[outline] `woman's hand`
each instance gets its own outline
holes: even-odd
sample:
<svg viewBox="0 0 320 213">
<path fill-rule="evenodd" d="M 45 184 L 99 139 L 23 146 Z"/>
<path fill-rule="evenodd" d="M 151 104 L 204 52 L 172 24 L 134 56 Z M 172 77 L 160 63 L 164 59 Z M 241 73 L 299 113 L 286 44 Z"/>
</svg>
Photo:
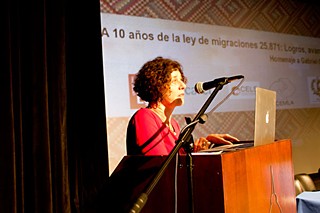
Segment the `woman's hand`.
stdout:
<svg viewBox="0 0 320 213">
<path fill-rule="evenodd" d="M 194 152 L 198 152 L 199 151 L 208 149 L 211 145 L 212 144 L 229 145 L 236 141 L 240 141 L 237 138 L 228 134 L 209 134 L 206 138 L 202 137 L 198 139 L 194 142 Z"/>
<path fill-rule="evenodd" d="M 202 137 L 198 139 L 194 142 L 194 144 L 193 151 L 196 152 L 203 150 L 205 150 L 209 148 L 211 144 L 211 142 L 206 139 L 207 138 Z"/>
<path fill-rule="evenodd" d="M 233 144 L 231 143 L 235 142 L 240 140 L 235 137 L 228 134 L 209 134 L 206 139 L 212 143 L 217 144 Z"/>
</svg>

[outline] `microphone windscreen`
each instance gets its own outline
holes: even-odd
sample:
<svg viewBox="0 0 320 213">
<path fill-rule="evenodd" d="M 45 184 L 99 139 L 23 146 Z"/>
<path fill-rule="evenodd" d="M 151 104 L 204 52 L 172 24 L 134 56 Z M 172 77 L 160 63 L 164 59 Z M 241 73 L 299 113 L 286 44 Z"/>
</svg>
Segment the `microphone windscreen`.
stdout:
<svg viewBox="0 0 320 213">
<path fill-rule="evenodd" d="M 196 93 L 201 94 L 205 91 L 203 88 L 203 82 L 199 82 L 195 84 L 195 89 Z"/>
</svg>

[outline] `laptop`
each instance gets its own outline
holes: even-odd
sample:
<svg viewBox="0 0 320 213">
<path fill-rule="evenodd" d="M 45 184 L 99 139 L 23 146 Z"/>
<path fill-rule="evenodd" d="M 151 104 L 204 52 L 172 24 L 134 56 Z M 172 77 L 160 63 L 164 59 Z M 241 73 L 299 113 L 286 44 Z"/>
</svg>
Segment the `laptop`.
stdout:
<svg viewBox="0 0 320 213">
<path fill-rule="evenodd" d="M 256 89 L 255 116 L 255 123 L 254 136 L 254 140 L 246 141 L 240 141 L 235 143 L 231 145 L 216 145 L 207 150 L 204 150 L 200 152 L 207 152 L 228 151 L 232 151 L 241 149 L 256 146 L 258 146 L 271 143 L 275 141 L 275 132 L 276 110 L 276 92 L 274 91 L 258 87 Z"/>
<path fill-rule="evenodd" d="M 261 88 L 257 87 L 256 90 L 255 116 L 255 123 L 254 142 L 254 146 L 257 146 L 267 144 L 274 142 L 275 138 L 275 132 L 276 110 L 276 92 L 274 91 Z"/>
</svg>

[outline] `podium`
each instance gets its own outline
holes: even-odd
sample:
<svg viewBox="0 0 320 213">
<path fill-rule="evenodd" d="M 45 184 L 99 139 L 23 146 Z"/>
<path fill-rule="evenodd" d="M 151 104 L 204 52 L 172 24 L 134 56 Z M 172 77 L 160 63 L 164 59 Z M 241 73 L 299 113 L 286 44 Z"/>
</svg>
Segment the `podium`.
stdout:
<svg viewBox="0 0 320 213">
<path fill-rule="evenodd" d="M 193 208 L 195 213 L 218 212 L 236 213 L 277 212 L 296 212 L 296 203 L 295 196 L 291 141 L 289 140 L 281 140 L 270 144 L 224 153 L 217 155 L 194 155 L 192 158 L 192 171 Z M 162 163 L 167 156 L 125 156 L 111 175 L 108 183 L 106 205 L 115 212 L 129 212 L 133 204 L 161 167 Z M 191 212 L 189 207 L 190 205 L 189 167 L 186 163 L 186 156 L 181 155 L 172 160 L 161 178 L 150 194 L 146 203 L 141 212 L 164 213 L 177 212 L 186 213 Z"/>
</svg>

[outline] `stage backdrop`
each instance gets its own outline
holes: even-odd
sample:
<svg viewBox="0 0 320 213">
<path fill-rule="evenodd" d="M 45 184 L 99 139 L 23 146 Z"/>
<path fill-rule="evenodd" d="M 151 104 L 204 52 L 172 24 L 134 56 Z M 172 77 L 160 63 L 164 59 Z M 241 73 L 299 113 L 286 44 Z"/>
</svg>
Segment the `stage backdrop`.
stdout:
<svg viewBox="0 0 320 213">
<path fill-rule="evenodd" d="M 207 124 L 198 125 L 194 133 L 195 137 L 203 136 L 213 132 L 233 134 L 243 141 L 253 139 L 254 121 L 255 88 L 260 87 L 277 91 L 277 121 L 283 111 L 304 109 L 312 111 L 320 106 L 320 39 L 315 38 L 226 27 L 138 17 L 101 13 L 104 66 L 106 107 L 110 170 L 110 174 L 125 154 L 126 125 L 130 117 L 138 108 L 145 106 L 132 91 L 132 82 L 134 75 L 146 61 L 151 60 L 158 56 L 167 57 L 179 61 L 182 65 L 188 80 L 185 98 L 185 105 L 176 109 L 175 117 L 183 128 L 185 124 L 184 119 L 185 115 L 191 117 L 197 113 L 209 96 L 212 90 L 202 94 L 195 93 L 194 88 L 195 83 L 208 81 L 221 77 L 228 77 L 241 74 L 245 77 L 244 81 L 236 91 L 231 90 L 241 81 L 235 81 L 225 86 L 218 94 L 207 111 L 209 116 Z M 285 136 L 292 139 L 293 135 L 288 135 L 276 129 L 276 138 L 281 139 Z M 232 92 L 231 96 L 217 108 L 214 107 Z M 306 142 L 301 140 L 296 140 L 293 145 L 298 146 Z M 319 145 L 314 149 L 319 151 Z"/>
</svg>

